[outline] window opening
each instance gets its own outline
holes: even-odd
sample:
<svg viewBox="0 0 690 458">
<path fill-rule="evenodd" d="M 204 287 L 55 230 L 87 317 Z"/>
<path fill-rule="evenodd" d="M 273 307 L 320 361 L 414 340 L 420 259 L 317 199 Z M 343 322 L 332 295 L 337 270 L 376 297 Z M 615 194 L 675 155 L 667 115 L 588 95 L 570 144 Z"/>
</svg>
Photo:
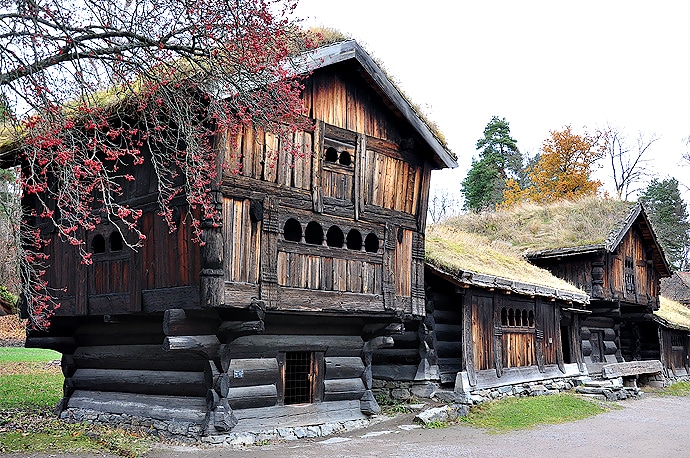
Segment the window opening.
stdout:
<svg viewBox="0 0 690 458">
<path fill-rule="evenodd" d="M 528 317 L 528 313 L 526 309 L 523 309 L 522 312 L 522 326 L 528 326 L 529 324 Z"/>
<path fill-rule="evenodd" d="M 305 241 L 309 244 L 322 245 L 324 237 L 322 226 L 318 222 L 312 221 L 307 225 L 305 232 Z"/>
<path fill-rule="evenodd" d="M 355 229 L 351 229 L 348 233 L 347 238 L 347 248 L 353 250 L 361 250 L 362 246 L 362 237 L 359 231 Z"/>
<path fill-rule="evenodd" d="M 352 159 L 350 153 L 347 151 L 341 151 L 340 154 L 339 159 L 339 163 L 344 166 L 348 166 L 352 165 Z"/>
<path fill-rule="evenodd" d="M 522 326 L 522 319 L 521 310 L 517 309 L 515 312 L 515 325 L 518 326 Z"/>
<path fill-rule="evenodd" d="M 121 234 L 117 231 L 115 231 L 110 235 L 109 239 L 110 251 L 122 251 L 124 244 Z"/>
<path fill-rule="evenodd" d="M 366 251 L 372 253 L 377 253 L 379 249 L 379 238 L 373 233 L 369 233 L 366 238 L 364 243 Z"/>
<path fill-rule="evenodd" d="M 535 325 L 534 317 L 534 313 L 533 311 L 529 311 L 528 316 L 528 322 L 530 327 L 534 327 Z"/>
<path fill-rule="evenodd" d="M 296 242 L 300 242 L 302 238 L 302 229 L 300 224 L 295 218 L 290 218 L 285 222 L 284 226 L 283 233 L 285 240 Z"/>
<path fill-rule="evenodd" d="M 313 397 L 312 382 L 314 375 L 314 356 L 313 352 L 285 352 L 285 368 L 284 401 L 284 405 L 309 403 L 313 402 Z"/>
<path fill-rule="evenodd" d="M 625 257 L 625 284 L 627 292 L 634 293 L 636 289 L 635 284 L 635 279 L 634 262 L 631 257 Z"/>
<path fill-rule="evenodd" d="M 343 246 L 345 237 L 342 231 L 339 227 L 334 225 L 329 228 L 326 235 L 327 245 L 331 247 L 342 248 Z"/>
<path fill-rule="evenodd" d="M 501 323 L 503 326 L 507 326 L 508 322 L 507 315 L 507 310 L 504 306 L 501 311 Z"/>
<path fill-rule="evenodd" d="M 334 163 L 338 161 L 338 152 L 335 148 L 331 147 L 330 147 L 326 149 L 325 157 L 325 161 L 330 162 L 334 162 Z"/>
<path fill-rule="evenodd" d="M 508 325 L 511 326 L 515 326 L 514 310 L 511 307 L 508 312 Z"/>
<path fill-rule="evenodd" d="M 106 249 L 106 246 L 105 239 L 102 234 L 98 234 L 93 237 L 92 244 L 91 243 L 93 253 L 104 253 Z"/>
</svg>

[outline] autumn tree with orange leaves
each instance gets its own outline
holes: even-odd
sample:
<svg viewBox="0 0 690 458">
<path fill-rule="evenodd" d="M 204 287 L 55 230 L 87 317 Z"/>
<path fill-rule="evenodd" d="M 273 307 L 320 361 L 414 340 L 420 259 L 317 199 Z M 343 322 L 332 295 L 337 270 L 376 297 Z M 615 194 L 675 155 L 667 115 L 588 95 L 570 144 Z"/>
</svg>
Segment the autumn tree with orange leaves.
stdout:
<svg viewBox="0 0 690 458">
<path fill-rule="evenodd" d="M 545 140 L 541 149 L 542 153 L 535 165 L 528 170 L 529 185 L 523 189 L 515 179 L 508 180 L 502 205 L 508 207 L 521 201 L 530 201 L 540 203 L 562 200 L 571 200 L 596 194 L 602 183 L 591 178 L 592 170 L 595 164 L 603 155 L 603 151 L 599 143 L 597 135 L 591 135 L 585 132 L 581 135 L 574 133 L 570 126 L 565 126 L 562 131 L 550 131 L 550 137 Z"/>
</svg>

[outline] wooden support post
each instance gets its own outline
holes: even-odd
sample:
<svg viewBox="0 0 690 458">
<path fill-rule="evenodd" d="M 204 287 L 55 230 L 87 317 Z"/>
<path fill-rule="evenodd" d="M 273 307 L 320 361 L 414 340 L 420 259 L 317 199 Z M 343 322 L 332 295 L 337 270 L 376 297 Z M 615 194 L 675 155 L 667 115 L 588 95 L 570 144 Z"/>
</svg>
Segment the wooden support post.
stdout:
<svg viewBox="0 0 690 458">
<path fill-rule="evenodd" d="M 321 181 L 322 171 L 322 161 L 324 145 L 325 122 L 319 119 L 315 124 L 313 147 L 314 147 L 312 158 L 311 190 L 313 211 L 316 213 L 323 213 L 323 208 L 322 183 Z"/>
<path fill-rule="evenodd" d="M 221 215 L 214 220 L 206 220 L 202 222 L 202 238 L 204 243 L 201 249 L 200 299 L 202 307 L 220 307 L 224 305 L 224 273 L 223 264 L 224 242 L 222 228 L 222 191 L 211 191 L 210 196 L 213 200 L 214 207 Z"/>
<path fill-rule="evenodd" d="M 463 331 L 463 350 L 462 354 L 463 358 L 463 364 L 468 376 L 469 382 L 471 386 L 476 386 L 477 382 L 477 378 L 474 363 L 474 347 L 472 339 L 472 311 L 473 307 L 470 298 L 462 294 L 463 305 L 462 309 Z"/>
</svg>

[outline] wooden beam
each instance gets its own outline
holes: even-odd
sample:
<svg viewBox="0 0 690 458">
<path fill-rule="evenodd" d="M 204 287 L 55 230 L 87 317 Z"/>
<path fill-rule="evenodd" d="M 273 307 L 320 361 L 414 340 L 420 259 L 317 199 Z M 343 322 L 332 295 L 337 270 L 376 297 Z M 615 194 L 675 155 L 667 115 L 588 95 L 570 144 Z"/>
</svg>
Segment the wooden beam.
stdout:
<svg viewBox="0 0 690 458">
<path fill-rule="evenodd" d="M 190 351 L 201 355 L 208 360 L 218 358 L 221 345 L 219 339 L 214 335 L 204 335 L 200 336 L 169 336 L 165 338 L 163 346 L 165 351 Z"/>
</svg>

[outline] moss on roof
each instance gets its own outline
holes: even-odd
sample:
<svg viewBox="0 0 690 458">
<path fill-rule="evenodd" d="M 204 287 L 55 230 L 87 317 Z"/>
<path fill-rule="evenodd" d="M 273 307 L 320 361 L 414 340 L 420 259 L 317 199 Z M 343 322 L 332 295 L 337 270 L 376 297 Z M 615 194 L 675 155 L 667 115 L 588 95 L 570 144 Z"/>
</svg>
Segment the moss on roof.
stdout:
<svg viewBox="0 0 690 458">
<path fill-rule="evenodd" d="M 545 205 L 539 205 L 531 203 L 523 203 L 510 208 L 492 212 L 470 213 L 447 219 L 444 223 L 460 230 L 483 235 L 493 242 L 500 241 L 509 244 L 522 252 L 533 252 L 545 250 L 604 244 L 611 232 L 618 231 L 637 204 L 615 199 L 590 197 L 574 201 L 562 201 Z"/>
<path fill-rule="evenodd" d="M 667 324 L 673 328 L 690 331 L 690 308 L 687 307 L 680 303 L 667 298 L 663 296 L 660 296 L 660 309 L 654 312 L 655 317 L 661 318 L 662 323 Z"/>
<path fill-rule="evenodd" d="M 526 261 L 519 251 L 510 244 L 496 240 L 492 241 L 487 237 L 481 234 L 469 233 L 447 225 L 435 225 L 427 227 L 425 243 L 425 260 L 432 265 L 448 272 L 456 274 L 460 271 L 467 271 L 504 278 L 510 280 L 538 285 L 565 291 L 575 292 L 584 295 L 585 293 L 569 283 L 556 277 L 544 269 L 539 268 Z"/>
</svg>

